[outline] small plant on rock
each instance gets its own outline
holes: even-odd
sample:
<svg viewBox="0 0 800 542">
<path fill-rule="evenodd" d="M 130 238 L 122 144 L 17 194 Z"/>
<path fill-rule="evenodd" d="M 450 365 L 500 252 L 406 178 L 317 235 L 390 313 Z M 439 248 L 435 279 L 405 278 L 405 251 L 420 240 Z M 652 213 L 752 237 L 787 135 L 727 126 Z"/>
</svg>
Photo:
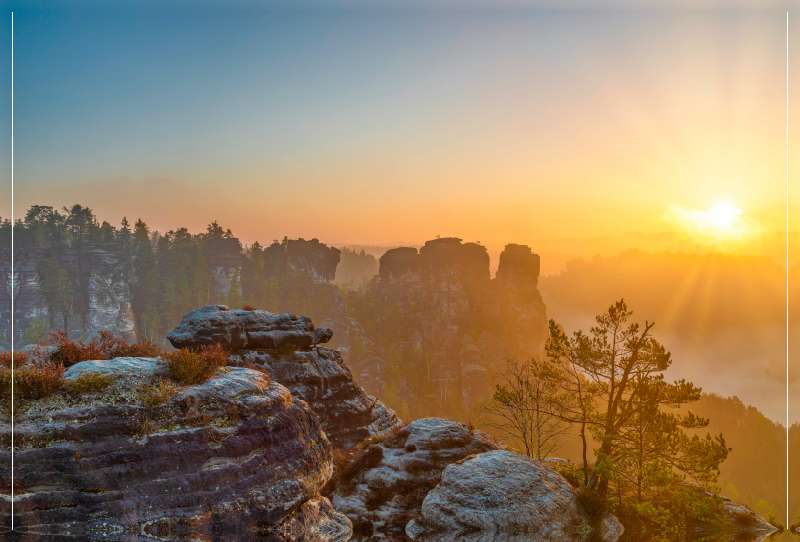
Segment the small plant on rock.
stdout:
<svg viewBox="0 0 800 542">
<path fill-rule="evenodd" d="M 216 344 L 203 346 L 198 349 L 186 348 L 164 354 L 163 356 L 169 367 L 171 377 L 178 382 L 185 385 L 199 384 L 208 379 L 217 369 L 226 365 L 228 352 L 220 344 Z"/>
<path fill-rule="evenodd" d="M 12 353 L 13 355 L 13 361 L 15 369 L 19 368 L 21 366 L 26 364 L 28 360 L 27 354 L 17 351 L 14 352 L 10 351 L 2 351 L 0 354 L 0 367 L 11 368 L 12 362 Z"/>
<path fill-rule="evenodd" d="M 64 385 L 63 378 L 64 366 L 55 364 L 30 365 L 13 371 L 14 399 L 19 400 L 36 400 L 45 398 L 61 390 Z M 12 370 L 3 368 L 0 372 L 0 400 L 10 403 L 12 384 Z"/>
<path fill-rule="evenodd" d="M 80 375 L 67 386 L 67 391 L 74 396 L 79 396 L 87 393 L 100 391 L 113 384 L 113 377 L 110 375 L 104 375 L 97 371 L 86 371 Z"/>
<path fill-rule="evenodd" d="M 91 360 L 112 359 L 119 357 L 155 357 L 162 354 L 162 350 L 154 343 L 143 338 L 135 343 L 128 343 L 124 339 L 116 337 L 106 331 L 100 331 L 100 337 L 89 341 L 71 341 L 65 331 L 59 331 L 50 335 L 50 341 L 56 346 L 56 350 L 50 355 L 50 360 L 57 363 L 61 363 L 65 367 L 69 367 L 83 361 Z"/>
<path fill-rule="evenodd" d="M 333 451 L 334 477 L 322 490 L 323 494 L 331 494 L 334 490 L 343 495 L 350 495 L 355 488 L 362 473 L 377 466 L 383 458 L 383 449 L 379 446 L 371 444 L 365 444 L 371 439 L 367 439 L 349 452 L 344 452 L 337 450 Z"/>
<path fill-rule="evenodd" d="M 778 530 L 778 533 L 783 533 L 784 529 L 785 529 L 783 525 L 778 520 L 774 515 L 770 514 L 767 519 L 768 523 L 769 523 Z"/>
<path fill-rule="evenodd" d="M 137 394 L 138 398 L 143 404 L 149 408 L 154 408 L 168 402 L 175 392 L 177 387 L 174 383 L 166 379 L 159 378 L 157 384 L 141 388 Z"/>
<path fill-rule="evenodd" d="M 396 428 L 391 431 L 382 442 L 386 448 L 397 449 L 404 447 L 408 438 L 410 435 L 409 431 L 403 427 L 404 428 Z"/>
<path fill-rule="evenodd" d="M 600 492 L 591 488 L 584 487 L 577 491 L 576 497 L 577 503 L 580 508 L 586 515 L 591 526 L 595 527 L 599 526 L 608 510 L 608 502 L 605 496 Z"/>
</svg>

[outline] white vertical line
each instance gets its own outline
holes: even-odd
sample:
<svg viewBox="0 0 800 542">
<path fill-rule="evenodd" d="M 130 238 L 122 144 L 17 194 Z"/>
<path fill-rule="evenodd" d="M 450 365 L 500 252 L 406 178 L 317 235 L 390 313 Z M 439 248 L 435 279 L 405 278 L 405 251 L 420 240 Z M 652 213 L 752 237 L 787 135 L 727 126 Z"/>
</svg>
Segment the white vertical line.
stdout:
<svg viewBox="0 0 800 542">
<path fill-rule="evenodd" d="M 787 266 L 786 285 L 786 397 L 786 404 L 787 408 L 786 415 L 786 517 L 787 525 L 791 525 L 791 520 L 789 516 L 789 430 L 790 426 L 789 403 L 789 291 L 789 11 L 786 14 L 786 262 Z"/>
<path fill-rule="evenodd" d="M 14 165 L 13 158 L 14 154 L 13 147 L 13 105 L 14 101 L 13 62 L 13 11 L 11 14 L 11 124 L 11 372 L 12 376 L 11 381 L 11 406 L 12 410 L 11 421 L 11 528 L 12 532 L 14 528 L 14 184 L 13 177 Z"/>
</svg>

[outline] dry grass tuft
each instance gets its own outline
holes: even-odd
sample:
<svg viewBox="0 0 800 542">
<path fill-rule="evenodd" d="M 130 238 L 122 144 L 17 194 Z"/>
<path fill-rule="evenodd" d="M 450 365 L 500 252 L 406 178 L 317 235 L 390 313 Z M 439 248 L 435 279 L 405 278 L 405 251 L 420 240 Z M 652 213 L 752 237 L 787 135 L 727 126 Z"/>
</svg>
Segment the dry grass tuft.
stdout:
<svg viewBox="0 0 800 542">
<path fill-rule="evenodd" d="M 405 445 L 407 440 L 410 435 L 409 431 L 403 427 L 399 427 L 392 430 L 382 442 L 383 446 L 387 448 L 396 449 L 403 448 Z"/>
<path fill-rule="evenodd" d="M 323 490 L 323 494 L 331 494 L 335 491 L 344 496 L 352 494 L 362 473 L 377 466 L 383 458 L 383 450 L 380 446 L 369 445 L 365 448 L 362 447 L 363 443 L 348 452 L 337 450 L 333 451 L 334 476 Z"/>
<path fill-rule="evenodd" d="M 149 408 L 154 408 L 168 402 L 174 394 L 178 386 L 167 379 L 159 378 L 158 383 L 154 385 L 141 388 L 137 393 L 137 397 L 143 404 Z"/>
<path fill-rule="evenodd" d="M 198 350 L 186 348 L 166 353 L 162 356 L 166 361 L 169 367 L 171 377 L 178 382 L 185 385 L 199 384 L 208 379 L 217 368 L 226 366 L 228 353 L 219 343 L 211 345 L 203 346 Z"/>
<path fill-rule="evenodd" d="M 64 385 L 63 378 L 64 366 L 55 364 L 31 365 L 13 370 L 13 387 L 15 400 L 34 400 L 46 398 L 63 389 Z M 0 372 L 0 400 L 10 403 L 12 387 L 12 370 L 3 368 Z"/>
<path fill-rule="evenodd" d="M 114 383 L 112 375 L 103 375 L 97 371 L 86 371 L 79 376 L 67 385 L 67 391 L 74 396 L 79 396 L 86 393 L 101 391 Z"/>
</svg>

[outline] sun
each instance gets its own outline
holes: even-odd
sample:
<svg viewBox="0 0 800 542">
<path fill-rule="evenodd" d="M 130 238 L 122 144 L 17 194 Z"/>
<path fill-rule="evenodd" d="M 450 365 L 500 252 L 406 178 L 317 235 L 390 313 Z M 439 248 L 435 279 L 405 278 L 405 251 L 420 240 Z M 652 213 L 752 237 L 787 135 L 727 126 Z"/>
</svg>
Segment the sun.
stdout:
<svg viewBox="0 0 800 542">
<path fill-rule="evenodd" d="M 721 202 L 713 205 L 707 213 L 697 213 L 705 216 L 698 217 L 709 225 L 724 231 L 729 232 L 736 222 L 737 217 L 743 214 L 742 209 L 738 209 L 732 204 L 725 202 Z"/>
<path fill-rule="evenodd" d="M 707 210 L 694 210 L 675 205 L 671 206 L 666 216 L 670 220 L 679 225 L 682 230 L 693 235 L 717 239 L 742 238 L 753 233 L 753 227 L 750 221 L 742 217 L 743 210 L 728 202 L 717 202 Z"/>
</svg>

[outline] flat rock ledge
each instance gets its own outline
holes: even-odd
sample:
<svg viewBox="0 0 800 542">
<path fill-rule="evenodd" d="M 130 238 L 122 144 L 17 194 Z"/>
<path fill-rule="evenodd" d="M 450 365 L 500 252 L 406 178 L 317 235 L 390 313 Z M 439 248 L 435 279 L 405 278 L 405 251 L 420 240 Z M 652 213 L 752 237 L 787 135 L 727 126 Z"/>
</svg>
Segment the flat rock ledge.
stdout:
<svg viewBox="0 0 800 542">
<path fill-rule="evenodd" d="M 126 540 L 176 539 L 189 533 L 236 535 L 238 540 L 248 540 L 259 533 L 270 532 L 291 540 L 345 540 L 350 534 L 350 521 L 317 495 L 332 474 L 332 449 L 315 415 L 304 401 L 292 397 L 289 390 L 255 369 L 224 367 L 201 385 L 179 387 L 158 406 L 146 406 L 142 392 L 153 388 L 168 369 L 158 358 L 119 358 L 112 360 L 82 362 L 70 368 L 64 377 L 72 380 L 87 370 L 112 375 L 115 383 L 104 390 L 73 398 L 65 392 L 23 405 L 15 419 L 15 532 Z M 10 449 L 6 446 L 0 452 L 0 517 L 10 517 Z M 0 440 L 10 441 L 10 419 L 0 418 Z"/>
<path fill-rule="evenodd" d="M 349 517 L 366 535 L 371 531 L 402 532 L 410 519 L 419 516 L 423 499 L 439 482 L 445 467 L 466 457 L 502 447 L 487 435 L 455 420 L 442 418 L 423 418 L 415 421 L 385 437 L 372 438 L 362 444 L 363 468 L 346 479 L 334 479 L 331 500 L 335 508 Z"/>
<path fill-rule="evenodd" d="M 293 314 L 276 314 L 261 310 L 247 310 L 231 309 L 224 305 L 210 305 L 187 313 L 167 338 L 175 348 L 194 347 L 218 343 L 230 350 L 249 349 L 281 349 L 289 347 L 303 348 L 327 342 L 332 338 L 332 332 L 328 329 L 319 328 L 315 329 L 310 319 L 304 316 L 298 317 Z"/>
<path fill-rule="evenodd" d="M 441 536 L 458 536 L 462 534 L 479 539 L 494 539 L 500 532 L 505 540 L 509 535 L 533 538 L 542 541 L 564 541 L 587 538 L 593 530 L 599 529 L 603 541 L 613 542 L 623 533 L 623 527 L 614 516 L 607 514 L 596 527 L 579 507 L 574 490 L 562 475 L 546 463 L 507 450 L 494 450 L 465 459 L 445 467 L 440 484 L 426 495 L 421 508 L 421 518 L 409 530 L 421 533 L 420 526 Z"/>
</svg>

